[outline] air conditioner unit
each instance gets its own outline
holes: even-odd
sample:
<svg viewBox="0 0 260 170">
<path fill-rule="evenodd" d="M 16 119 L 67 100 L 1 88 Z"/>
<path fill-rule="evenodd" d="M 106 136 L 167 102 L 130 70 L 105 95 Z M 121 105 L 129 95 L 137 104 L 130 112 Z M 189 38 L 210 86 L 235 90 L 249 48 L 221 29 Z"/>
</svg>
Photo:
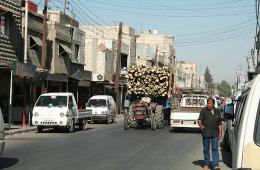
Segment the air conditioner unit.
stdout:
<svg viewBox="0 0 260 170">
<path fill-rule="evenodd" d="M 92 81 L 104 81 L 105 79 L 104 78 L 104 74 L 100 74 L 94 73 L 92 75 Z"/>
</svg>

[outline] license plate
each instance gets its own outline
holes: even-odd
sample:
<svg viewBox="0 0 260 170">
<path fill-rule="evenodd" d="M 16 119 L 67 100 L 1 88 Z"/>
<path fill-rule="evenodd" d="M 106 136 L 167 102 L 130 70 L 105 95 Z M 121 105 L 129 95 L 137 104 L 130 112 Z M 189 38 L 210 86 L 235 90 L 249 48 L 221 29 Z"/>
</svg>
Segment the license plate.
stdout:
<svg viewBox="0 0 260 170">
<path fill-rule="evenodd" d="M 194 121 L 183 121 L 183 124 L 195 124 Z"/>
</svg>

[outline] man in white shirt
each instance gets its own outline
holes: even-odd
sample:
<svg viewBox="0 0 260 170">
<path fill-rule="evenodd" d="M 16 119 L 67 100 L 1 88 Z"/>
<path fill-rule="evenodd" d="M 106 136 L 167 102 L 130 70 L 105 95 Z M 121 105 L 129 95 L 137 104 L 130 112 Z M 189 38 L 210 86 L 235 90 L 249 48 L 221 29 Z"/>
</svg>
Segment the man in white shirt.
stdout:
<svg viewBox="0 0 260 170">
<path fill-rule="evenodd" d="M 141 102 L 148 104 L 150 104 L 151 100 L 149 96 L 148 97 L 148 92 L 147 94 L 146 92 L 144 97 L 142 97 Z"/>
</svg>

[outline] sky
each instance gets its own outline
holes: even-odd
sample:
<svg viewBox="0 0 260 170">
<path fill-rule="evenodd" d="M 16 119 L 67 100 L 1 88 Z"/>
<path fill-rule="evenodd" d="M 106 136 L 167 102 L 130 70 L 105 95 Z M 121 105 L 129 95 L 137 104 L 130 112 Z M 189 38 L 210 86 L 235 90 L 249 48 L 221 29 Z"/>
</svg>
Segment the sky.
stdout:
<svg viewBox="0 0 260 170">
<path fill-rule="evenodd" d="M 67 8 L 67 14 L 76 13 L 76 17 L 82 24 L 97 25 L 114 25 L 121 20 L 124 25 L 133 27 L 138 32 L 142 32 L 146 30 L 157 30 L 161 33 L 170 34 L 174 36 L 174 46 L 176 50 L 176 59 L 179 61 L 186 61 L 198 64 L 198 74 L 203 74 L 207 65 L 210 71 L 213 76 L 215 81 L 219 82 L 225 80 L 231 83 L 235 82 L 239 66 L 242 65 L 243 72 L 246 73 L 248 67 L 247 60 L 250 51 L 254 46 L 256 27 L 256 22 L 255 1 L 251 0 L 220 0 L 216 1 L 202 0 L 133 0 L 129 1 L 123 0 L 68 0 Z M 49 0 L 49 10 L 63 10 L 64 4 L 64 0 Z M 42 6 L 44 0 L 34 0 L 34 2 Z"/>
</svg>

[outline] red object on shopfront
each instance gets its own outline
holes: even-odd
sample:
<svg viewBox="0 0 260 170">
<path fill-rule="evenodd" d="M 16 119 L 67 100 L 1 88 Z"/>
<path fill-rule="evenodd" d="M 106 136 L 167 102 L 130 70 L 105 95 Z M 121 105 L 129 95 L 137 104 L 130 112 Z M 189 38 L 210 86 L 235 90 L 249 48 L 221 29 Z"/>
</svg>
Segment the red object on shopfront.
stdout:
<svg viewBox="0 0 260 170">
<path fill-rule="evenodd" d="M 34 3 L 30 1 L 28 3 L 28 7 L 29 11 L 32 11 L 37 13 L 38 6 Z M 25 1 L 23 0 L 22 3 L 22 7 L 25 7 Z"/>
<path fill-rule="evenodd" d="M 25 108 L 22 113 L 22 127 L 26 127 L 26 113 Z"/>
</svg>

